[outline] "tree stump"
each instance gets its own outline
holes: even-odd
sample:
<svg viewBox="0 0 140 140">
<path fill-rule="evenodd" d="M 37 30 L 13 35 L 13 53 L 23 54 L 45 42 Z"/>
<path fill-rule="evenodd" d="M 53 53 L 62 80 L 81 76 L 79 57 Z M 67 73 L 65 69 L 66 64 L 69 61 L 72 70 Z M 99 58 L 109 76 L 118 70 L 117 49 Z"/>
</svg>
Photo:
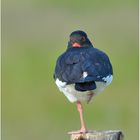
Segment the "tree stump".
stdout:
<svg viewBox="0 0 140 140">
<path fill-rule="evenodd" d="M 71 139 L 69 140 L 123 140 L 123 133 L 119 130 L 107 130 L 105 131 L 90 131 L 87 133 L 82 134 L 78 133 L 80 134 L 73 132 L 68 133 L 71 135 Z"/>
</svg>

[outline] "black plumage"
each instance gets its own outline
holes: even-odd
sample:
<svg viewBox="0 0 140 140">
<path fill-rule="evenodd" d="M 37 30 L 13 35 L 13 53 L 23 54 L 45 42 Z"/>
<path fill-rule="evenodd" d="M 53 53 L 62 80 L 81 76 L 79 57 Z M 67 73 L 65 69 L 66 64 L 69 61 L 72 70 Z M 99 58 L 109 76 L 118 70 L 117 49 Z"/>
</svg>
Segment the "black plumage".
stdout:
<svg viewBox="0 0 140 140">
<path fill-rule="evenodd" d="M 65 82 L 68 84 L 73 84 L 78 83 L 78 86 L 77 85 L 75 86 L 76 88 L 77 90 L 84 91 L 94 89 L 96 88 L 95 82 L 92 81 L 104 81 L 102 78 L 113 74 L 113 72 L 111 64 L 107 55 L 103 52 L 95 48 L 90 46 L 90 47 L 73 48 L 73 47 L 66 50 L 66 52 L 64 53 L 58 58 L 55 69 L 55 79 L 57 78 L 63 82 Z M 83 77 L 83 72 L 87 72 L 88 73 L 87 77 Z M 79 87 L 79 83 L 83 83 L 81 85 L 81 88 L 78 88 L 77 87 Z M 86 85 L 89 85 L 89 87 L 87 86 L 85 89 L 83 82 Z M 87 83 L 92 82 L 89 84 Z M 91 84 L 92 83 L 94 84 Z"/>
</svg>

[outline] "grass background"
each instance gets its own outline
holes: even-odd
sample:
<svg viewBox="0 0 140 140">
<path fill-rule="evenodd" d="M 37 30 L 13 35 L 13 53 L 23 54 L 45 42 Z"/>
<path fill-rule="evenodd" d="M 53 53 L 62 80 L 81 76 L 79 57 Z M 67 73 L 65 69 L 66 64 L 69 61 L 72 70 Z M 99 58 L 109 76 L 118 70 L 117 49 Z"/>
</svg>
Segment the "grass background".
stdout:
<svg viewBox="0 0 140 140">
<path fill-rule="evenodd" d="M 123 131 L 126 140 L 138 140 L 138 0 L 119 0 L 115 1 L 111 0 L 102 1 L 92 0 L 83 1 L 48 0 L 12 0 L 2 0 L 2 140 L 39 140 L 70 139 L 66 132 L 80 128 L 79 116 L 75 104 L 71 104 L 57 88 L 53 79 L 53 73 L 57 57 L 66 49 L 69 34 L 73 31 L 79 29 L 86 31 L 94 46 L 106 52 L 109 56 L 113 66 L 114 72 L 114 78 L 112 84 L 100 95 L 94 98 L 90 105 L 84 104 L 85 113 L 84 111 L 85 120 L 89 129 L 98 130 L 120 129 Z"/>
</svg>

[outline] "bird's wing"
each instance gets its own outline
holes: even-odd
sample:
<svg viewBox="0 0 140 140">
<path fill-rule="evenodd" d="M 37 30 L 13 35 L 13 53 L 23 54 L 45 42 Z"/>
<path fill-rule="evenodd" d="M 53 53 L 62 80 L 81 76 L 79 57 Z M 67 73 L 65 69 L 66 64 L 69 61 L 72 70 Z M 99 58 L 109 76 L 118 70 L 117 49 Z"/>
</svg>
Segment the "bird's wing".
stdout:
<svg viewBox="0 0 140 140">
<path fill-rule="evenodd" d="M 90 48 L 89 50 L 85 52 L 85 60 L 82 64 L 82 71 L 84 71 L 88 73 L 87 77 L 85 77 L 85 81 L 92 81 L 90 80 L 99 81 L 104 81 L 104 78 L 108 76 L 113 74 L 113 71 L 112 66 L 108 57 L 105 53 L 95 48 Z"/>
<path fill-rule="evenodd" d="M 58 58 L 55 69 L 55 75 L 54 73 L 55 77 L 54 75 L 55 79 L 59 78 L 58 79 L 64 82 L 67 82 L 69 84 L 74 83 L 79 80 L 82 73 L 81 65 L 80 61 L 81 63 L 80 57 L 81 57 L 79 53 L 74 51 L 70 49 L 72 51 L 67 51 Z"/>
<path fill-rule="evenodd" d="M 112 67 L 110 63 L 109 59 L 106 54 L 102 52 L 97 49 L 93 48 L 81 48 L 75 49 L 73 48 L 68 50 L 58 58 L 55 69 L 55 79 L 57 79 L 57 78 L 62 81 L 67 83 L 68 84 L 77 83 L 81 83 L 93 81 L 104 81 L 103 78 L 108 75 L 111 74 L 112 74 Z"/>
</svg>

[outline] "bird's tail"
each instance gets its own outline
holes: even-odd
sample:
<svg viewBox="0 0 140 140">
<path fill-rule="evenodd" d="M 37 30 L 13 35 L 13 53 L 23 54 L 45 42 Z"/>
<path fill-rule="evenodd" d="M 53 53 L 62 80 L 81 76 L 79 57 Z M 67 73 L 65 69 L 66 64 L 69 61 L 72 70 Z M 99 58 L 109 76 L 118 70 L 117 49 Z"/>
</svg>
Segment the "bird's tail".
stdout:
<svg viewBox="0 0 140 140">
<path fill-rule="evenodd" d="M 78 83 L 75 84 L 75 89 L 79 91 L 87 91 L 96 89 L 96 85 L 95 81 L 89 81 L 91 82 Z"/>
</svg>

